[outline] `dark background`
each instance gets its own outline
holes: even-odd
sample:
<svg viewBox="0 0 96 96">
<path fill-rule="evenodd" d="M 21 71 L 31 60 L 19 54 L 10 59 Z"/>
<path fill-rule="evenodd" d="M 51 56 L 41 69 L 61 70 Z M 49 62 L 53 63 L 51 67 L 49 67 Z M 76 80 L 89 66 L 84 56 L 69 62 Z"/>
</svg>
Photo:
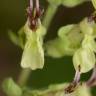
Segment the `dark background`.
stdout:
<svg viewBox="0 0 96 96">
<path fill-rule="evenodd" d="M 26 11 L 27 1 L 29 0 L 0 0 L 0 86 L 3 79 L 7 77 L 12 77 L 16 80 L 19 74 L 21 69 L 20 66 L 20 61 L 22 53 L 22 50 L 17 46 L 16 46 L 9 40 L 8 35 L 8 30 L 11 29 L 15 32 L 17 32 L 20 27 L 25 24 L 26 18 Z M 50 84 L 57 83 L 61 83 L 65 82 L 72 81 L 74 76 L 74 72 L 75 72 L 72 64 L 71 57 L 66 57 L 59 59 L 53 59 L 49 57 L 45 57 L 45 66 L 43 70 L 39 70 L 33 71 L 30 77 L 30 79 L 28 83 L 28 85 L 34 88 L 37 88 L 44 87 Z M 47 40 L 50 39 L 54 38 L 59 27 L 68 24 L 73 23 L 77 23 L 81 20 L 86 16 L 88 16 L 93 12 L 93 8 L 91 2 L 87 2 L 89 3 L 85 3 L 74 8 L 66 8 L 62 6 L 59 7 L 57 12 L 54 18 L 51 23 L 47 36 L 46 35 Z M 44 7 L 46 11 L 46 5 L 48 5 L 49 4 L 45 1 L 47 0 L 40 0 L 42 7 Z M 88 73 L 83 75 L 82 76 L 82 80 L 87 80 L 89 77 L 91 72 Z M 0 96 L 4 96 L 2 92 L 1 90 Z"/>
</svg>

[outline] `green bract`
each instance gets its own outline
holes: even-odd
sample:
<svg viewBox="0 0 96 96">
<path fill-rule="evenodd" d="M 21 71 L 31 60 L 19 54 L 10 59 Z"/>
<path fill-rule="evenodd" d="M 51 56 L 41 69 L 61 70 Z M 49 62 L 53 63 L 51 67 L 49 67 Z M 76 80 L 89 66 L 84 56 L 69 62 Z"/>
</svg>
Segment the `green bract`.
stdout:
<svg viewBox="0 0 96 96">
<path fill-rule="evenodd" d="M 44 53 L 42 45 L 43 43 L 43 37 L 45 33 L 45 29 L 40 23 L 40 27 L 39 25 L 36 31 L 32 31 L 29 27 L 27 22 L 26 25 L 24 27 L 24 31 L 26 35 L 26 40 L 27 38 L 23 53 L 21 62 L 21 66 L 24 68 L 29 68 L 33 70 L 38 69 L 39 67 L 39 69 L 43 68 L 44 64 Z"/>
<path fill-rule="evenodd" d="M 94 52 L 87 48 L 81 48 L 79 49 L 78 49 L 75 53 L 73 57 L 73 64 L 75 68 L 75 70 L 78 70 L 79 65 L 81 69 L 80 70 L 81 73 L 85 73 L 89 71 L 93 68 L 94 68 L 96 62 L 95 61 L 95 54 L 93 53 Z"/>
<path fill-rule="evenodd" d="M 15 83 L 11 78 L 7 78 L 9 79 L 5 79 L 3 82 L 3 86 L 2 84 L 3 90 L 8 96 L 22 96 L 22 89 L 16 84 Z"/>
<path fill-rule="evenodd" d="M 91 0 L 94 7 L 96 10 L 96 0 Z"/>
</svg>

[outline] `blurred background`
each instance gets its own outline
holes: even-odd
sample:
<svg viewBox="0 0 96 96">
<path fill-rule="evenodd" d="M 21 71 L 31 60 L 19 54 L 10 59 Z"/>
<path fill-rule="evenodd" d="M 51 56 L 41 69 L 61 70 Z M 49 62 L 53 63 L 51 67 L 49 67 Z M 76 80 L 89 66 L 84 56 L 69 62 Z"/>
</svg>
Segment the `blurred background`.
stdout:
<svg viewBox="0 0 96 96">
<path fill-rule="evenodd" d="M 22 53 L 22 50 L 17 46 L 12 43 L 8 37 L 8 30 L 12 30 L 15 32 L 17 32 L 22 25 L 26 22 L 26 8 L 28 4 L 28 0 L 0 0 L 0 86 L 2 82 L 3 79 L 7 77 L 11 77 L 15 80 L 17 79 L 21 69 L 20 64 L 21 57 Z M 64 57 L 60 59 L 54 59 L 49 57 L 45 57 L 45 66 L 43 70 L 39 70 L 33 71 L 31 75 L 29 80 L 28 85 L 33 88 L 39 88 L 48 86 L 49 84 L 53 84 L 67 82 L 71 82 L 73 79 L 75 71 L 73 67 L 71 57 Z M 56 37 L 56 35 L 58 28 L 67 24 L 73 23 L 77 23 L 83 19 L 85 17 L 90 15 L 93 11 L 94 10 L 92 6 L 91 2 L 87 2 L 89 3 L 85 3 L 74 8 L 67 8 L 63 6 L 60 6 L 57 11 L 57 12 L 54 17 L 54 18 L 51 23 L 50 27 L 46 36 L 46 40 L 52 39 Z M 48 4 L 46 0 L 40 0 L 41 6 L 46 10 Z M 81 80 L 87 80 L 90 76 L 91 72 L 88 73 L 83 75 L 82 76 Z M 1 89 L 0 94 L 0 96 L 6 96 Z M 95 92 L 94 90 L 93 92 Z"/>
</svg>

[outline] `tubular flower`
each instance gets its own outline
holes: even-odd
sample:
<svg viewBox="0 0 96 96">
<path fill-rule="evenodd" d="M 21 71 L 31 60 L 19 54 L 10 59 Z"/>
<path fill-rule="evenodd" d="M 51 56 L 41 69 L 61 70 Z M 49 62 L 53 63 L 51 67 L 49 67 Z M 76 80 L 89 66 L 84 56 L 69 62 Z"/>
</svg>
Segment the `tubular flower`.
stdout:
<svg viewBox="0 0 96 96">
<path fill-rule="evenodd" d="M 21 62 L 21 66 L 24 68 L 29 68 L 33 70 L 35 70 L 39 68 L 40 69 L 42 69 L 44 65 L 44 53 L 42 45 L 43 43 L 43 35 L 45 34 L 44 31 L 45 33 L 45 28 L 40 24 L 36 30 L 37 31 L 32 31 L 29 27 L 27 22 L 26 25 L 24 27 L 24 31 L 26 35 L 26 40 L 27 38 L 23 53 Z"/>
</svg>

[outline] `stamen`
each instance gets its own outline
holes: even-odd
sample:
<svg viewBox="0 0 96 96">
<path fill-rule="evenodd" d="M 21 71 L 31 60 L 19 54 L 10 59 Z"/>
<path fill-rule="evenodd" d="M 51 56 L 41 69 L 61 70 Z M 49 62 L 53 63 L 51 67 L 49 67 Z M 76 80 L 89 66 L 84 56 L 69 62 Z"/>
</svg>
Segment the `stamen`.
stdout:
<svg viewBox="0 0 96 96">
<path fill-rule="evenodd" d="M 30 0 L 29 5 L 31 10 L 32 9 L 33 11 L 33 0 Z"/>
<path fill-rule="evenodd" d="M 38 13 L 40 9 L 39 4 L 39 0 L 36 0 L 36 10 Z"/>
<path fill-rule="evenodd" d="M 33 0 L 29 0 L 29 6 L 27 10 L 28 17 L 29 25 L 32 30 L 36 30 L 38 25 L 38 21 L 39 23 L 38 19 L 40 18 L 41 14 L 41 10 L 39 6 L 39 0 L 35 0 L 33 3 Z M 35 6 L 32 4 L 35 3 Z"/>
</svg>

